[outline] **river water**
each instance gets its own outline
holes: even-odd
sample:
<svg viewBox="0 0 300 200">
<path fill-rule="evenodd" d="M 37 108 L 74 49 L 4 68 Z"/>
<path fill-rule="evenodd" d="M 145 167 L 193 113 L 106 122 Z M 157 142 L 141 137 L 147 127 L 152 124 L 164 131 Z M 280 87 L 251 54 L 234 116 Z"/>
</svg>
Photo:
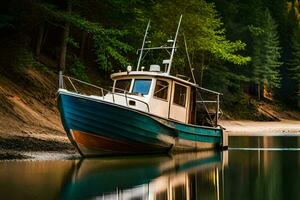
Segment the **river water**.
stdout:
<svg viewBox="0 0 300 200">
<path fill-rule="evenodd" d="M 300 137 L 229 137 L 230 150 L 223 152 L 210 151 L 172 155 L 133 156 L 129 157 L 108 157 L 95 159 L 42 161 L 0 161 L 0 199 L 75 199 L 126 200 L 140 200 L 144 199 L 155 200 L 220 199 L 299 199 L 300 177 Z"/>
</svg>

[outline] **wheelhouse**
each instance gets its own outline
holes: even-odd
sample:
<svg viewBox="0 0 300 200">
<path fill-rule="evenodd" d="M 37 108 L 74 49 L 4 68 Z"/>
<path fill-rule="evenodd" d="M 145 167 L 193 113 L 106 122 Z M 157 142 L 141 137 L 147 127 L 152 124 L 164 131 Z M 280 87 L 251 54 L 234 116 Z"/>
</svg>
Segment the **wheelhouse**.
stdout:
<svg viewBox="0 0 300 200">
<path fill-rule="evenodd" d="M 144 72 L 135 71 L 131 72 L 123 72 L 112 74 L 111 78 L 112 78 L 114 82 L 113 87 L 113 92 L 127 95 L 127 97 L 138 99 L 148 104 L 150 111 L 150 113 L 160 117 L 173 119 L 185 123 L 190 123 L 192 119 L 190 112 L 195 108 L 192 107 L 194 104 L 189 100 L 194 99 L 192 89 L 194 86 L 194 84 L 183 80 L 177 77 L 171 76 L 165 73 L 161 72 Z M 127 104 L 132 107 L 137 107 L 137 102 L 132 102 L 134 100 L 127 100 L 131 102 Z"/>
</svg>

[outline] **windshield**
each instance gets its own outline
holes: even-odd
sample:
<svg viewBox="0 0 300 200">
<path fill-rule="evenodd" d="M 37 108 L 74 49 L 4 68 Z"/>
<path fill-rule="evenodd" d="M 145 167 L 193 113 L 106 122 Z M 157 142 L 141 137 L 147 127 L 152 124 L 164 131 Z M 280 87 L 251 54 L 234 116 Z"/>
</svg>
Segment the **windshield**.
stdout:
<svg viewBox="0 0 300 200">
<path fill-rule="evenodd" d="M 149 92 L 151 84 L 151 80 L 149 79 L 138 79 L 134 81 L 134 85 L 133 88 L 132 93 L 142 94 L 143 95 L 147 95 Z"/>
</svg>

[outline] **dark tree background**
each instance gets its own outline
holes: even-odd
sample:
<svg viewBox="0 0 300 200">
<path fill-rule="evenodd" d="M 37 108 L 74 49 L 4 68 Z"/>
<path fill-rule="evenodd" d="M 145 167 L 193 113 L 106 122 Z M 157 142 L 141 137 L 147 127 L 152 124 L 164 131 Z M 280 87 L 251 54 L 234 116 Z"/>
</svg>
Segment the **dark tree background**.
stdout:
<svg viewBox="0 0 300 200">
<path fill-rule="evenodd" d="M 263 101 L 272 101 L 295 108 L 300 106 L 300 4 L 298 0 L 289 1 L 285 0 L 156 0 L 149 1 L 141 0 L 81 0 L 13 0 L 0 3 L 0 74 L 5 75 L 12 71 L 20 70 L 27 67 L 36 67 L 50 70 L 57 73 L 59 70 L 83 80 L 100 84 L 107 83 L 110 74 L 114 71 L 124 70 L 127 65 L 136 66 L 137 58 L 136 49 L 140 47 L 147 22 L 151 19 L 151 29 L 150 33 L 152 45 L 162 45 L 174 35 L 180 14 L 183 14 L 182 28 L 179 36 L 178 45 L 181 49 L 175 54 L 174 72 L 189 75 L 188 63 L 184 50 L 183 32 L 187 40 L 192 65 L 195 69 L 195 74 L 198 84 L 208 88 L 217 90 L 223 93 L 223 103 L 225 108 L 236 110 L 247 110 L 255 109 L 256 102 Z"/>
</svg>

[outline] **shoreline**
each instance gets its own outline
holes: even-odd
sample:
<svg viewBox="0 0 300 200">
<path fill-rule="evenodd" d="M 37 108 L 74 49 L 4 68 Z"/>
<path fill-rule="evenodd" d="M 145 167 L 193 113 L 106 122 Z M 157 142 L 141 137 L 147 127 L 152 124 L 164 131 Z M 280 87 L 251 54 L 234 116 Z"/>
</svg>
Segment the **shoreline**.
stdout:
<svg viewBox="0 0 300 200">
<path fill-rule="evenodd" d="M 279 121 L 267 121 L 262 122 L 260 121 L 238 120 L 222 120 L 220 123 L 221 126 L 225 128 L 225 132 L 230 136 L 300 136 L 300 120 L 284 120 L 286 119 Z"/>
<path fill-rule="evenodd" d="M 71 143 L 65 135 L 60 135 L 39 133 L 27 135 L 22 133 L 18 134 L 14 133 L 12 134 L 1 134 L 0 139 L 0 161 L 5 161 L 24 160 L 28 161 L 43 160 L 65 160 L 77 158 L 81 158 L 79 154 Z"/>
<path fill-rule="evenodd" d="M 80 159 L 81 157 L 68 139 L 66 135 L 61 134 L 57 135 L 55 134 L 35 133 L 23 135 L 22 133 L 18 134 L 14 133 L 5 135 L 1 134 L 0 139 L 0 161 L 11 161 L 22 160 L 26 161 L 49 160 L 59 160 Z M 243 120 L 220 120 L 220 125 L 225 128 L 225 132 L 229 137 L 238 136 L 300 136 L 300 120 L 283 120 L 279 121 L 263 122 Z"/>
</svg>

